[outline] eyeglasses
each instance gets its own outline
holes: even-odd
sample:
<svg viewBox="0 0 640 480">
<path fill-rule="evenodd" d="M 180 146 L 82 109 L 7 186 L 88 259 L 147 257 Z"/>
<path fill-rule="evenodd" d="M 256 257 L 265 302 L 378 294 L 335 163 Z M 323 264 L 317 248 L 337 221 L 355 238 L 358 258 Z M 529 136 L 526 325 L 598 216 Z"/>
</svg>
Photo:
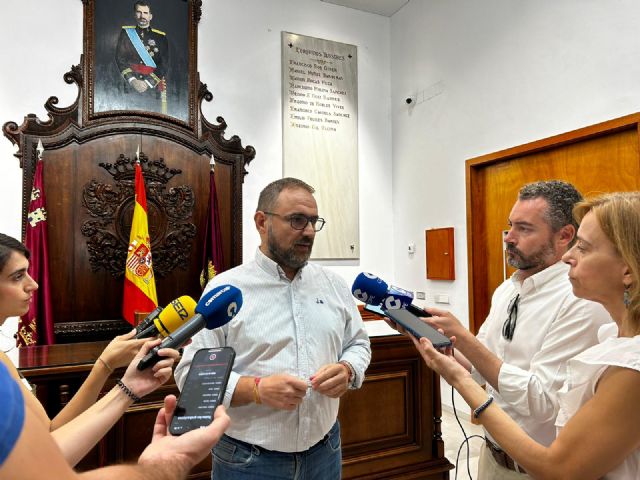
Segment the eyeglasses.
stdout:
<svg viewBox="0 0 640 480">
<path fill-rule="evenodd" d="M 294 214 L 286 216 L 281 215 L 273 212 L 264 211 L 263 213 L 270 215 L 276 216 L 282 218 L 290 223 L 291 227 L 296 230 L 304 230 L 309 223 L 310 223 L 315 232 L 321 231 L 326 222 L 322 217 L 309 217 L 305 215 L 301 214 Z"/>
<path fill-rule="evenodd" d="M 517 318 L 519 301 L 519 293 L 513 298 L 511 300 L 507 308 L 507 312 L 508 316 L 502 327 L 502 333 L 504 338 L 509 341 L 513 340 L 514 330 L 515 332 Z"/>
</svg>

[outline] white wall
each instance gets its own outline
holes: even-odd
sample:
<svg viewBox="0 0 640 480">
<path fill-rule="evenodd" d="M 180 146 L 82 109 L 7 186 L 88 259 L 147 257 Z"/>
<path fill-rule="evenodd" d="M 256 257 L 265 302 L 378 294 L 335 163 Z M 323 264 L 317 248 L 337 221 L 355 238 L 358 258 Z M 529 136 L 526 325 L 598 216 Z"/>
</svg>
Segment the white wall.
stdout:
<svg viewBox="0 0 640 480">
<path fill-rule="evenodd" d="M 82 50 L 82 2 L 75 0 L 22 0 L 18 2 L 4 2 L 0 19 L 0 64 L 2 68 L 0 79 L 0 124 L 11 121 L 21 124 L 25 115 L 35 113 L 42 122 L 48 120 L 43 104 L 51 96 L 57 96 L 59 100 L 58 106 L 67 106 L 73 102 L 77 94 L 76 85 L 67 85 L 62 78 L 71 66 L 79 63 Z M 22 173 L 18 159 L 13 156 L 18 150 L 3 136 L 0 141 L 0 232 L 21 239 L 21 222 Z M 11 336 L 17 331 L 17 318 L 9 318 L 0 331 L 0 346 L 13 360 L 17 362 L 17 349 L 9 350 L 16 343 Z"/>
<path fill-rule="evenodd" d="M 313 0 L 205 0 L 199 32 L 199 68 L 202 78 L 214 96 L 214 100 L 203 108 L 206 117 L 211 121 L 222 113 L 228 125 L 228 135 L 238 134 L 245 144 L 253 145 L 257 151 L 256 159 L 250 164 L 244 186 L 244 235 L 243 242 L 244 258 L 252 258 L 259 241 L 253 225 L 253 216 L 259 192 L 267 183 L 282 176 L 282 161 L 280 31 L 286 31 L 356 45 L 358 49 L 359 116 L 360 238 L 360 261 L 339 262 L 322 262 L 327 265 L 341 265 L 333 268 L 351 284 L 355 276 L 362 270 L 372 271 L 388 279 L 393 273 L 392 262 L 391 139 L 390 74 L 390 20 L 384 17 Z"/>
<path fill-rule="evenodd" d="M 468 325 L 465 182 L 465 160 L 473 157 L 596 123 L 640 110 L 640 43 L 637 32 L 640 21 L 640 3 L 633 0 L 545 0 L 541 1 L 485 0 L 412 0 L 391 19 L 391 94 L 393 137 L 393 203 L 395 223 L 394 275 L 398 283 L 412 289 L 427 289 L 427 304 L 433 305 L 433 293 L 449 293 L 452 304 L 444 305 Z M 444 226 L 455 226 L 456 281 L 451 282 L 425 280 L 424 229 Z M 404 103 L 405 96 L 426 90 L 426 96 L 441 93 L 411 108 Z M 409 241 L 421 246 L 414 258 L 408 258 L 403 248 Z M 443 403 L 451 404 L 449 390 L 443 388 Z"/>
<path fill-rule="evenodd" d="M 238 135 L 257 150 L 256 158 L 249 166 L 244 185 L 244 230 L 243 253 L 245 259 L 252 258 L 259 241 L 253 225 L 253 215 L 259 191 L 269 182 L 282 176 L 282 145 L 280 87 L 280 32 L 284 30 L 356 45 L 359 58 L 359 152 L 361 223 L 361 258 L 360 262 L 328 263 L 351 283 L 359 271 L 366 269 L 388 278 L 392 273 L 392 259 L 390 254 L 392 239 L 390 93 L 390 22 L 388 18 L 311 0 L 205 0 L 199 31 L 199 69 L 202 80 L 214 95 L 214 100 L 203 107 L 206 118 L 212 123 L 221 114 L 228 123 L 227 137 Z M 4 4 L 0 24 L 0 61 L 4 67 L 0 82 L 0 122 L 15 121 L 20 124 L 24 115 L 34 113 L 46 121 L 43 104 L 51 94 L 60 97 L 59 106 L 68 106 L 75 98 L 77 89 L 64 83 L 62 77 L 71 65 L 79 63 L 82 50 L 82 3 L 78 0 L 23 0 Z M 0 191 L 0 231 L 20 238 L 21 171 L 14 155 L 16 149 L 5 138 L 0 143 L 0 172 L 3 187 Z"/>
<path fill-rule="evenodd" d="M 50 96 L 57 96 L 60 100 L 58 106 L 66 106 L 72 103 L 77 93 L 76 85 L 67 85 L 62 78 L 71 66 L 79 63 L 82 50 L 82 2 L 75 0 L 23 0 L 19 2 L 3 2 L 0 18 L 0 60 L 2 71 L 0 78 L 0 124 L 13 121 L 20 125 L 25 115 L 35 112 L 42 122 L 47 120 L 44 104 Z M 0 140 L 0 203 L 2 207 L 0 214 L 0 231 L 20 239 L 20 225 L 22 182 L 22 172 L 17 159 L 13 156 L 17 149 L 3 136 Z"/>
</svg>

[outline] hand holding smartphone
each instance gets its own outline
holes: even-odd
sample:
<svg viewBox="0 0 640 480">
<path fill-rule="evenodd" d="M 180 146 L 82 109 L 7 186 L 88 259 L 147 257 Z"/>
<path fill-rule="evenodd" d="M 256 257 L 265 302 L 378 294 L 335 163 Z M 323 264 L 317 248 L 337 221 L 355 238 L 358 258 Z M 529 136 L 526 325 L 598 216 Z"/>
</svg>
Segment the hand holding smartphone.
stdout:
<svg viewBox="0 0 640 480">
<path fill-rule="evenodd" d="M 387 317 L 402 327 L 413 336 L 418 339 L 425 337 L 429 339 L 435 348 L 443 348 L 453 345 L 450 339 L 429 325 L 412 313 L 405 309 L 389 310 L 383 309 L 379 307 L 371 305 L 365 305 L 365 310 Z"/>
<path fill-rule="evenodd" d="M 173 435 L 180 435 L 192 430 L 205 427 L 211 423 L 215 409 L 222 402 L 235 357 L 235 351 L 230 347 L 223 347 L 219 348 L 206 348 L 198 350 L 194 355 L 191 366 L 184 384 L 168 431 Z"/>
</svg>

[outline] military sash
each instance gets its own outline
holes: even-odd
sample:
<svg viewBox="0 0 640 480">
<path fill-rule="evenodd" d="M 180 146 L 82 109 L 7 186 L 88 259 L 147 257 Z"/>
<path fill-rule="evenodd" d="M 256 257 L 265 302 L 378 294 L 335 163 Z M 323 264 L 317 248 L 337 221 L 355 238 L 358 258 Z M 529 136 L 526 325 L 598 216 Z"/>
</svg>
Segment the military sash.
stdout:
<svg viewBox="0 0 640 480">
<path fill-rule="evenodd" d="M 135 27 L 125 27 L 125 30 L 131 43 L 141 59 L 145 65 L 154 68 L 158 67 L 157 66 L 153 59 L 149 54 L 142 42 Z"/>
</svg>

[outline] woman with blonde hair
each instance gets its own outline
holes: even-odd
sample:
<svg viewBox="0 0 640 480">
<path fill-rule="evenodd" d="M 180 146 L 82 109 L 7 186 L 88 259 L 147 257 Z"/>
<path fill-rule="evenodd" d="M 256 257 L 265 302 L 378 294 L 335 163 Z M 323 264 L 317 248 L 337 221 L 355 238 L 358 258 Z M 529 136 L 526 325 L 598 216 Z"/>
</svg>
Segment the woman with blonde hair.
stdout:
<svg viewBox="0 0 640 480">
<path fill-rule="evenodd" d="M 67 461 L 73 466 L 81 460 L 106 433 L 135 400 L 153 391 L 170 378 L 173 364 L 179 353 L 172 349 L 163 349 L 158 352 L 165 357 L 153 367 L 140 372 L 136 369 L 139 359 L 161 341 L 135 340 L 133 331 L 125 335 L 116 337 L 103 351 L 85 381 L 67 405 L 51 421 L 40 403 L 23 382 L 19 372 L 4 352 L 0 352 L 0 360 L 7 368 L 16 381 L 20 383 L 27 407 L 36 412 L 45 426 L 52 434 Z M 23 315 L 28 311 L 32 296 L 38 285 L 28 274 L 30 253 L 23 244 L 11 237 L 0 233 L 0 326 L 10 317 Z M 115 368 L 128 366 L 117 386 L 96 402 L 104 384 Z"/>
<path fill-rule="evenodd" d="M 560 410 L 556 421 L 558 436 L 548 448 L 535 442 L 508 416 L 500 409 L 462 366 L 453 358 L 451 349 L 439 353 L 426 339 L 413 340 L 427 365 L 439 374 L 460 393 L 474 412 L 474 416 L 510 456 L 534 478 L 549 479 L 586 479 L 628 480 L 640 478 L 640 192 L 607 194 L 579 203 L 573 211 L 580 224 L 575 245 L 563 256 L 563 261 L 570 265 L 569 276 L 575 296 L 602 303 L 615 322 L 601 327 L 598 335 L 600 343 L 569 360 L 567 380 L 559 395 Z"/>
</svg>

